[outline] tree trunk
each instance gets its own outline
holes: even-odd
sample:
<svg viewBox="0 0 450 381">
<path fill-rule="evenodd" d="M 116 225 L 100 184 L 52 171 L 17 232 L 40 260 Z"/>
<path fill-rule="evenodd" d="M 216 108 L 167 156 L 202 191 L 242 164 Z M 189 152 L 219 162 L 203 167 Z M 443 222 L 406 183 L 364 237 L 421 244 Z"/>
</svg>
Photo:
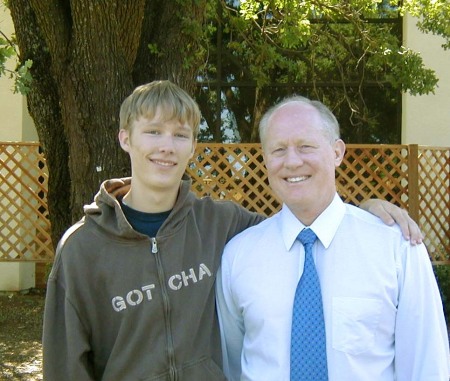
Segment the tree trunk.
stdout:
<svg viewBox="0 0 450 381">
<path fill-rule="evenodd" d="M 14 22 L 17 41 L 20 52 L 19 60 L 22 63 L 28 59 L 33 59 L 33 65 L 31 69 L 33 80 L 27 99 L 28 110 L 34 121 L 42 148 L 46 158 L 46 162 L 49 173 L 47 206 L 52 229 L 51 233 L 52 241 L 55 247 L 62 234 L 71 223 L 70 208 L 70 181 L 69 168 L 67 163 L 68 157 L 68 145 L 65 137 L 59 104 L 59 96 L 56 84 L 52 76 L 48 76 L 48 69 L 51 65 L 51 59 L 46 45 L 41 35 L 34 13 L 31 8 L 28 0 L 15 0 L 10 3 L 10 10 Z"/>
<path fill-rule="evenodd" d="M 156 79 L 168 79 L 177 84 L 193 96 L 195 92 L 196 78 L 199 66 L 203 63 L 203 56 L 199 54 L 201 38 L 203 34 L 202 30 L 206 17 L 206 6 L 207 0 L 195 0 L 177 1 L 155 0 L 146 2 L 145 17 L 142 31 L 141 42 L 134 71 L 135 84 L 142 84 Z M 148 48 L 149 43 L 158 50 L 154 53 Z"/>
<path fill-rule="evenodd" d="M 81 0 L 72 3 L 71 10 L 59 4 L 32 0 L 31 3 L 34 10 L 52 59 L 52 74 L 58 86 L 65 135 L 69 143 L 69 167 L 71 183 L 71 214 L 74 221 L 82 215 L 82 206 L 91 201 L 103 179 L 128 174 L 128 158 L 119 148 L 117 141 L 119 107 L 125 96 L 129 93 L 133 86 L 131 74 L 140 34 L 143 1 L 130 0 L 117 2 Z"/>
<path fill-rule="evenodd" d="M 40 141 L 43 147 L 49 170 L 49 189 L 48 200 L 53 242 L 55 246 L 66 227 L 81 217 L 83 204 L 91 202 L 101 182 L 106 178 L 130 175 L 129 157 L 120 149 L 117 138 L 119 123 L 119 109 L 123 100 L 136 85 L 156 79 L 171 79 L 192 94 L 195 84 L 195 74 L 201 61 L 198 53 L 206 1 L 118 0 L 79 0 L 70 2 L 61 0 L 15 0 L 10 2 L 11 12 L 16 31 L 22 61 L 30 58 L 33 62 L 32 71 L 33 81 L 28 98 L 28 106 L 37 128 Z M 151 54 L 148 44 L 155 44 L 160 50 L 159 54 Z"/>
</svg>

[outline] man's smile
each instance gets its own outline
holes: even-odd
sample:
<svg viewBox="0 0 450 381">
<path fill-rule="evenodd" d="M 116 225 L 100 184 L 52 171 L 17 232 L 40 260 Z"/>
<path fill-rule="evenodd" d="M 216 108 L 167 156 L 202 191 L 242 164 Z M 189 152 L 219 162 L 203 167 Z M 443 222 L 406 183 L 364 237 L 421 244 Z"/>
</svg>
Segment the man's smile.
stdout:
<svg viewBox="0 0 450 381">
<path fill-rule="evenodd" d="M 310 176 L 300 176 L 298 177 L 289 177 L 285 179 L 287 182 L 291 183 L 295 183 L 302 182 L 310 178 Z"/>
</svg>

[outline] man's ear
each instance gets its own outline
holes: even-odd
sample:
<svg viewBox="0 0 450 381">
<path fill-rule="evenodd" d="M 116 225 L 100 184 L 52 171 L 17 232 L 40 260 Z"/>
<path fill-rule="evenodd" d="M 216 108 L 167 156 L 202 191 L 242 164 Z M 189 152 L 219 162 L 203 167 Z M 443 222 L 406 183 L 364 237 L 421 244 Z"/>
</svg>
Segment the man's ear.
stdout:
<svg viewBox="0 0 450 381">
<path fill-rule="evenodd" d="M 119 144 L 120 142 L 121 147 L 125 152 L 129 152 L 130 150 L 130 136 L 129 131 L 121 128 L 118 134 Z"/>
<path fill-rule="evenodd" d="M 344 156 L 346 147 L 344 141 L 340 139 L 338 139 L 334 142 L 335 162 L 335 167 L 340 167 L 338 166 L 342 163 Z"/>
</svg>

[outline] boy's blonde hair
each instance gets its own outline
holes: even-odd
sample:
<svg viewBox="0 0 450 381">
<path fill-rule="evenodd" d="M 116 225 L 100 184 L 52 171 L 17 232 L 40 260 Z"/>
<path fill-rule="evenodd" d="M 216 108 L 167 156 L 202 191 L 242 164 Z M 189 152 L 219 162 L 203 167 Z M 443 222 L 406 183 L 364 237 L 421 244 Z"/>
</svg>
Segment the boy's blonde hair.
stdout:
<svg viewBox="0 0 450 381">
<path fill-rule="evenodd" d="M 201 113 L 197 104 L 189 94 L 175 84 L 167 80 L 161 80 L 152 82 L 137 87 L 123 102 L 120 109 L 120 129 L 130 130 L 133 122 L 141 118 L 153 119 L 159 110 L 163 117 L 163 121 L 167 121 L 176 120 L 189 125 L 193 130 L 193 136 L 195 140 L 198 134 L 201 117 Z"/>
</svg>

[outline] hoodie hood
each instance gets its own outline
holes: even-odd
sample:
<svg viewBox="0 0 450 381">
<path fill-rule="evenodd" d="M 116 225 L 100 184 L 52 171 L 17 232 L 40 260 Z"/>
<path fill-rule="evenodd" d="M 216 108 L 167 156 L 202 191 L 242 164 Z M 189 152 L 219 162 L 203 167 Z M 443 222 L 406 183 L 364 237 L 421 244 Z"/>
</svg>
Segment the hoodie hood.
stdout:
<svg viewBox="0 0 450 381">
<path fill-rule="evenodd" d="M 121 208 L 118 198 L 123 197 L 129 190 L 131 186 L 131 177 L 106 180 L 102 183 L 99 190 L 94 199 L 94 202 L 84 207 L 85 219 L 94 223 L 109 234 L 116 236 L 119 238 L 147 239 L 148 237 L 134 230 L 127 220 Z M 160 229 L 175 229 L 181 222 L 185 221 L 185 217 L 189 212 L 195 199 L 195 195 L 190 191 L 191 187 L 191 179 L 185 174 L 181 181 L 178 196 L 175 204 L 168 219 Z"/>
</svg>

